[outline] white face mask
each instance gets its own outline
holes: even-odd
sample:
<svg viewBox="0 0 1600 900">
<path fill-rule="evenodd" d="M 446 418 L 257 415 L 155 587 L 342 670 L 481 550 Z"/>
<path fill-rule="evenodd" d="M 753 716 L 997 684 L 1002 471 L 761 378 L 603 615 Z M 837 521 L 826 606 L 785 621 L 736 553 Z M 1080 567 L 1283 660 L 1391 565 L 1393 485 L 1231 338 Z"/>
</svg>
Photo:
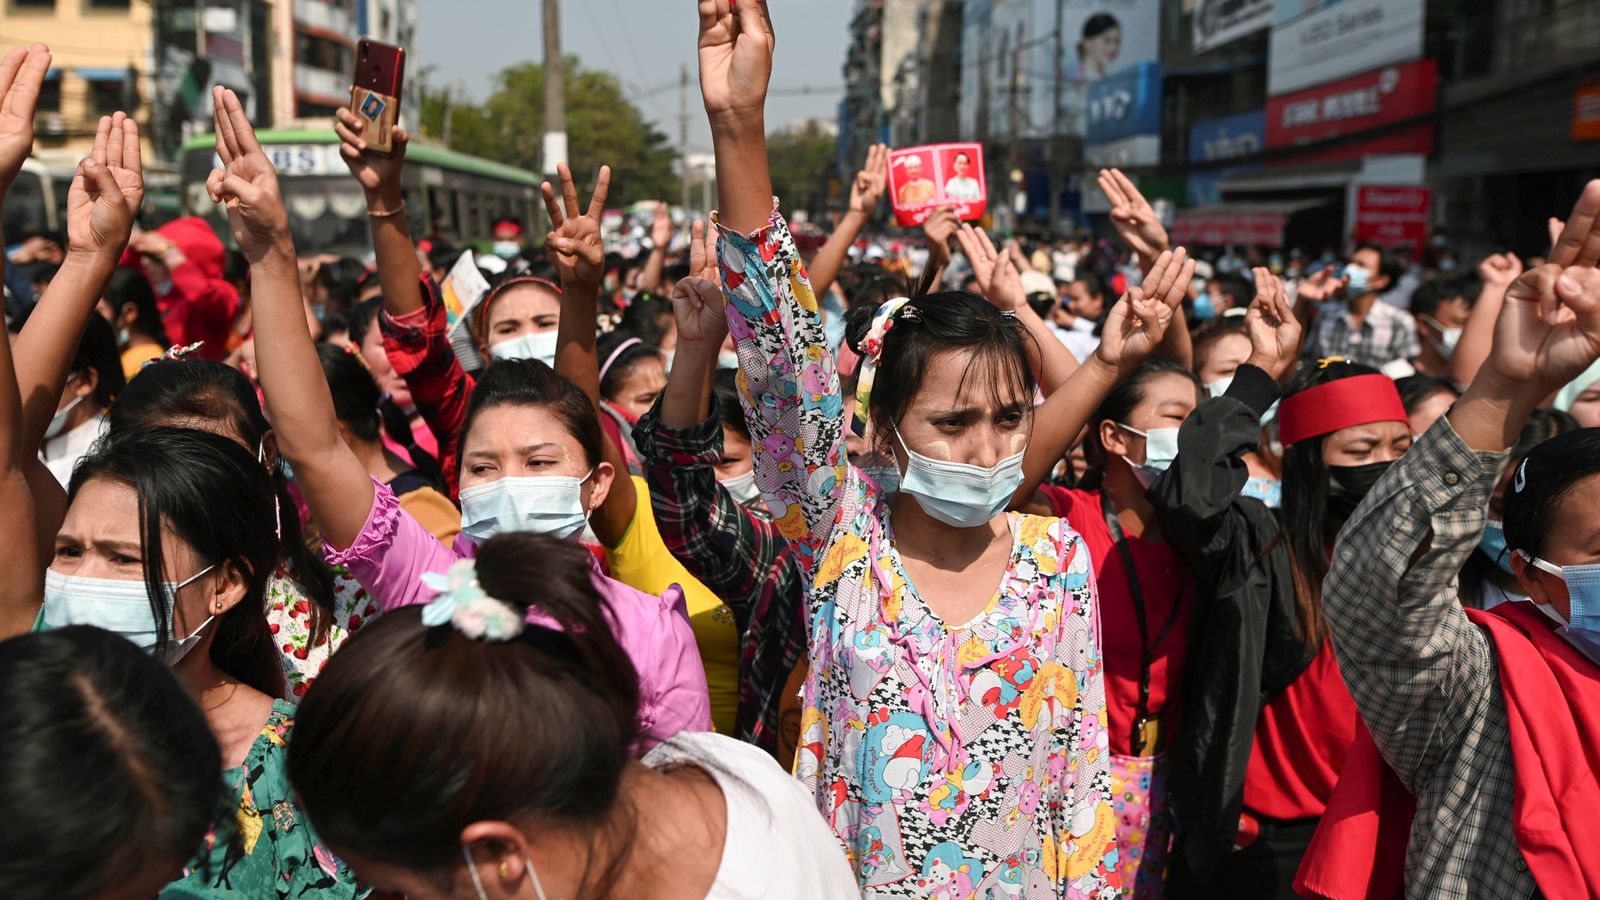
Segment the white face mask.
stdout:
<svg viewBox="0 0 1600 900">
<path fill-rule="evenodd" d="M 497 360 L 535 359 L 553 367 L 556 351 L 557 331 L 551 331 L 523 334 L 513 339 L 496 344 L 489 348 L 490 355 Z"/>
<path fill-rule="evenodd" d="M 754 479 L 754 472 L 753 468 L 743 474 L 718 481 L 733 500 L 743 506 L 752 506 L 761 500 L 762 494 Z"/>
<path fill-rule="evenodd" d="M 157 642 L 157 625 L 145 582 L 141 580 L 107 579 L 65 575 L 47 568 L 44 589 L 43 623 L 52 629 L 75 625 L 92 625 L 122 636 L 148 652 L 154 652 Z M 215 619 L 213 614 L 200 624 L 186 637 L 169 641 L 159 660 L 169 666 L 177 664 L 200 642 L 204 628 Z M 208 566 L 182 582 L 166 582 L 164 586 L 169 629 L 177 628 L 173 611 L 177 592 L 213 570 L 214 566 Z"/>
<path fill-rule="evenodd" d="M 481 543 L 497 534 L 523 532 L 543 534 L 561 540 L 575 540 L 586 528 L 588 511 L 582 501 L 581 486 L 593 474 L 592 470 L 581 479 L 568 476 L 534 476 L 504 477 L 488 483 L 464 489 L 460 492 L 463 532 Z"/>
<path fill-rule="evenodd" d="M 503 260 L 511 260 L 516 258 L 521 252 L 521 245 L 515 241 L 494 241 L 492 248 L 493 254 Z"/>
<path fill-rule="evenodd" d="M 466 866 L 480 900 L 488 900 L 488 896 L 478 873 L 469 848 L 463 844 L 462 848 Z M 548 900 L 531 860 L 524 856 L 525 864 L 534 888 L 537 900 Z"/>
<path fill-rule="evenodd" d="M 1210 397 L 1214 398 L 1223 396 L 1231 385 L 1233 381 L 1233 375 L 1208 383 L 1206 387 Z"/>
<path fill-rule="evenodd" d="M 975 465 L 936 460 L 910 450 L 895 428 L 895 435 L 908 457 L 907 467 L 900 480 L 899 491 L 911 495 L 931 518 L 955 528 L 970 528 L 985 524 L 1005 509 L 1024 479 L 1022 466 L 1025 450 L 998 462 L 995 466 L 986 468 Z"/>
<path fill-rule="evenodd" d="M 1430 316 L 1422 316 L 1440 335 L 1437 339 L 1429 338 L 1430 342 L 1440 357 L 1446 360 L 1450 360 L 1463 334 L 1464 328 L 1447 328 Z"/>
<path fill-rule="evenodd" d="M 47 428 L 44 436 L 46 440 L 58 437 L 64 432 L 71 413 L 74 409 L 87 395 L 81 395 L 74 398 L 54 414 Z"/>
<path fill-rule="evenodd" d="M 1178 454 L 1178 428 L 1156 428 L 1144 432 L 1118 422 L 1118 427 L 1130 433 L 1146 438 L 1146 461 L 1142 464 L 1135 464 L 1125 458 L 1141 485 L 1148 489 L 1159 476 L 1168 469 Z"/>
</svg>

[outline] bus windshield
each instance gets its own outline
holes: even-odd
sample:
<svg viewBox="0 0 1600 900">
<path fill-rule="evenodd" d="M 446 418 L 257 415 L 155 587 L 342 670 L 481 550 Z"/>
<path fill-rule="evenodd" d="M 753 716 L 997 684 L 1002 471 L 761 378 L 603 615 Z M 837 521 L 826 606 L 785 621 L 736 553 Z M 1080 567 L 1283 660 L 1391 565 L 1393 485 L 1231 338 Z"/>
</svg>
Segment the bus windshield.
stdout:
<svg viewBox="0 0 1600 900">
<path fill-rule="evenodd" d="M 279 184 L 290 219 L 291 233 L 299 253 L 330 253 L 363 257 L 370 249 L 365 197 L 359 185 L 351 178 L 338 154 L 338 145 L 270 145 L 266 148 L 279 172 Z M 188 209 L 205 217 L 222 234 L 227 235 L 225 211 L 210 202 L 205 186 L 206 177 L 217 162 L 213 149 L 194 149 L 184 158 L 183 179 L 188 195 L 184 198 Z"/>
</svg>

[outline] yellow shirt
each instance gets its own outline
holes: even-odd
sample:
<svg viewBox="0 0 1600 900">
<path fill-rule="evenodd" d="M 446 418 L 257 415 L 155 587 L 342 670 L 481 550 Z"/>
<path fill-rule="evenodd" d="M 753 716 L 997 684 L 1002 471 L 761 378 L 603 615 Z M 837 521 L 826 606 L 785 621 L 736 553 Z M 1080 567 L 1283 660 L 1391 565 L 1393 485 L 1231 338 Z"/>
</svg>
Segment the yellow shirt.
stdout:
<svg viewBox="0 0 1600 900">
<path fill-rule="evenodd" d="M 715 595 L 688 572 L 666 547 L 655 522 L 647 482 L 635 475 L 636 507 L 632 523 L 618 545 L 606 548 L 611 577 L 633 588 L 652 594 L 662 594 L 672 584 L 678 584 L 684 592 L 690 620 L 707 677 L 713 722 L 716 732 L 731 736 L 734 732 L 739 686 L 739 636 L 731 610 Z"/>
<path fill-rule="evenodd" d="M 120 361 L 124 374 L 125 380 L 131 380 L 140 370 L 146 361 L 161 358 L 165 349 L 155 344 L 139 344 L 130 346 L 121 352 Z"/>
</svg>

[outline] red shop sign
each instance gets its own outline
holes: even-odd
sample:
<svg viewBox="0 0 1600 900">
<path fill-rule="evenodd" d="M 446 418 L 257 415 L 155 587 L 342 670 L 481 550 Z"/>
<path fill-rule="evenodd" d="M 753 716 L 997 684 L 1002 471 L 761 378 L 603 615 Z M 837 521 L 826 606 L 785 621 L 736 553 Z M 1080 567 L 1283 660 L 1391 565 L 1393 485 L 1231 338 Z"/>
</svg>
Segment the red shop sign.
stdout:
<svg viewBox="0 0 1600 900">
<path fill-rule="evenodd" d="M 1386 67 L 1298 92 L 1268 99 L 1266 111 L 1266 147 L 1276 149 L 1314 143 L 1363 132 L 1428 114 L 1435 109 L 1437 98 L 1437 65 L 1432 59 Z"/>
<path fill-rule="evenodd" d="M 1409 247 L 1419 249 L 1426 245 L 1430 225 L 1431 190 L 1421 187 L 1391 186 L 1369 186 L 1359 187 L 1353 237 L 1358 242 L 1368 242 L 1391 248 Z"/>
</svg>

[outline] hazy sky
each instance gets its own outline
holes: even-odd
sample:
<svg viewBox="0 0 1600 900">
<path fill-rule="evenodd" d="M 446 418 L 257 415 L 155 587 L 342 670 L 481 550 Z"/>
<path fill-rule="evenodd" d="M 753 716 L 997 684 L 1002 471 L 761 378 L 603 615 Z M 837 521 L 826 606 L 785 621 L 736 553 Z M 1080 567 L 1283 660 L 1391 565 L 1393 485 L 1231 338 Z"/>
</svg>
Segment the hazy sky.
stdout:
<svg viewBox="0 0 1600 900">
<path fill-rule="evenodd" d="M 696 149 L 708 150 L 709 136 L 695 78 L 695 43 L 698 24 L 695 0 L 568 0 L 561 5 L 564 52 L 578 57 L 586 68 L 612 71 L 629 89 L 633 100 L 676 144 L 678 137 L 679 71 L 682 64 L 691 65 L 690 142 Z M 493 73 L 517 62 L 542 59 L 541 0 L 418 0 L 419 28 L 411 68 L 433 67 L 434 84 L 450 84 L 480 100 L 487 94 Z M 848 38 L 847 27 L 853 0 L 770 0 L 779 41 L 767 117 L 770 129 L 796 120 L 819 117 L 834 119 L 843 88 L 841 70 Z M 785 93 L 798 88 L 819 89 L 812 94 Z"/>
</svg>

